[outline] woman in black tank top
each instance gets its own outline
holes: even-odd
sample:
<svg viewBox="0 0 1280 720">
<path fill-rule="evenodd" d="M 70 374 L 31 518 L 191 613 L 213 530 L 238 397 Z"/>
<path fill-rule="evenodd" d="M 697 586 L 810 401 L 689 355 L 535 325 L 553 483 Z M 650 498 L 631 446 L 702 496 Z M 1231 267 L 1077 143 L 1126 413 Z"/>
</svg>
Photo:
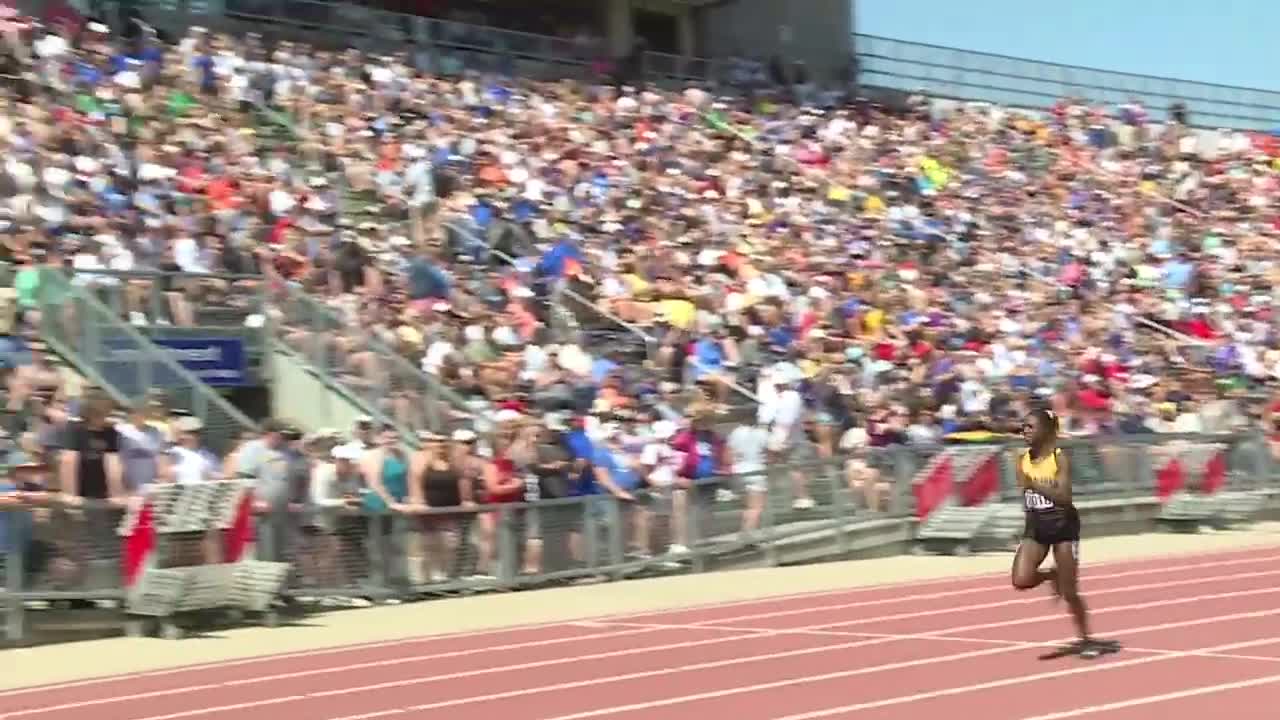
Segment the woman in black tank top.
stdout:
<svg viewBox="0 0 1280 720">
<path fill-rule="evenodd" d="M 447 578 L 446 568 L 450 565 L 457 543 L 458 514 L 438 511 L 449 508 L 457 508 L 462 505 L 461 474 L 453 467 L 444 437 L 433 433 L 423 432 L 418 434 L 422 447 L 412 457 L 409 477 L 411 500 L 415 506 L 435 510 L 422 516 L 423 550 L 426 577 L 432 582 L 444 582 Z"/>
</svg>

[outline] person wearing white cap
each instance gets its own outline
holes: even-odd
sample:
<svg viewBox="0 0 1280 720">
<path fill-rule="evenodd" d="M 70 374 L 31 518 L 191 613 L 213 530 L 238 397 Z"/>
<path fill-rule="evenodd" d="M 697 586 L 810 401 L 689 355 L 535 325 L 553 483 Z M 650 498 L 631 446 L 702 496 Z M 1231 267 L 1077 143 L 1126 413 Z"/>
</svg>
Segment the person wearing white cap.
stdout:
<svg viewBox="0 0 1280 720">
<path fill-rule="evenodd" d="M 473 509 L 480 500 L 487 461 L 480 453 L 479 437 L 475 431 L 464 427 L 451 432 L 449 454 L 451 466 L 458 474 L 461 506 L 464 510 L 459 519 L 458 536 L 461 540 L 452 575 L 459 576 L 470 575 L 480 570 L 474 564 L 483 548 L 473 548 L 469 546 L 473 535 L 471 531 L 476 519 Z M 473 564 L 468 569 L 467 564 Z"/>
<path fill-rule="evenodd" d="M 677 556 L 687 552 L 687 533 L 688 529 L 687 514 L 688 503 L 685 491 L 677 486 L 679 473 L 684 462 L 684 454 L 672 447 L 671 442 L 679 430 L 675 422 L 668 420 L 658 420 L 652 424 L 648 440 L 641 452 L 639 463 L 646 479 L 649 491 L 659 500 L 670 505 L 671 543 L 667 550 L 668 555 Z"/>
<path fill-rule="evenodd" d="M 462 505 L 464 477 L 457 470 L 450 455 L 446 436 L 422 430 L 418 435 L 420 449 L 412 455 L 410 462 L 410 503 L 416 507 L 441 509 L 456 508 Z M 458 539 L 459 516 L 455 513 L 427 513 L 421 517 L 421 529 L 423 533 L 423 557 L 424 575 L 431 582 L 447 581 Z"/>
<path fill-rule="evenodd" d="M 362 518 L 343 509 L 355 506 L 364 483 L 358 463 L 361 453 L 360 449 L 350 444 L 337 444 L 338 432 L 322 430 L 303 440 L 311 455 L 307 498 L 311 513 L 304 531 L 311 536 L 305 552 L 310 564 L 306 571 L 321 579 L 324 586 L 343 587 L 356 583 L 361 578 L 351 577 L 342 559 L 360 557 L 363 551 L 360 540 L 368 534 L 363 531 Z M 325 604 L 364 605 L 368 602 L 349 598 L 325 598 Z"/>
<path fill-rule="evenodd" d="M 203 428 L 203 423 L 199 418 L 192 416 L 179 417 L 175 425 L 177 436 L 177 442 L 169 451 L 170 458 L 169 469 L 174 481 L 181 484 L 194 484 L 219 478 L 221 474 L 220 463 L 212 453 L 201 447 L 200 432 Z"/>
<path fill-rule="evenodd" d="M 772 368 L 772 376 L 777 392 L 768 403 L 761 403 L 757 416 L 758 424 L 769 427 L 768 449 L 779 460 L 785 463 L 796 455 L 800 443 L 807 442 L 802 422 L 804 411 L 804 401 L 797 387 L 804 374 L 792 363 L 782 363 Z M 811 510 L 815 504 L 809 492 L 807 480 L 804 473 L 794 469 L 791 473 L 794 510 Z"/>
</svg>

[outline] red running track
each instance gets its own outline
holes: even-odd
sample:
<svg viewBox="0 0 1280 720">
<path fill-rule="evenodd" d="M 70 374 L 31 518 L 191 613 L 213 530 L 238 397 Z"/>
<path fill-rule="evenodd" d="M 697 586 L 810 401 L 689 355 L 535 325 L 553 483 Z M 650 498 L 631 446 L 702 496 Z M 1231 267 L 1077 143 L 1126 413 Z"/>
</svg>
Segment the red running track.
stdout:
<svg viewBox="0 0 1280 720">
<path fill-rule="evenodd" d="M 1084 592 L 1092 606 L 1097 634 L 1123 642 L 1124 650 L 1096 661 L 1038 658 L 1071 634 L 1068 619 L 1044 592 L 1015 593 L 1000 574 L 822 593 L 307 652 L 0 692 L 0 720 L 266 720 L 280 716 L 305 720 L 585 720 L 589 718 L 793 720 L 839 719 L 898 720 L 939 717 L 997 720 L 1061 720 L 1085 717 L 1101 720 L 1198 720 L 1225 713 L 1235 720 L 1274 719 L 1280 697 L 1280 547 L 1195 556 L 1104 564 L 1085 569 Z"/>
</svg>

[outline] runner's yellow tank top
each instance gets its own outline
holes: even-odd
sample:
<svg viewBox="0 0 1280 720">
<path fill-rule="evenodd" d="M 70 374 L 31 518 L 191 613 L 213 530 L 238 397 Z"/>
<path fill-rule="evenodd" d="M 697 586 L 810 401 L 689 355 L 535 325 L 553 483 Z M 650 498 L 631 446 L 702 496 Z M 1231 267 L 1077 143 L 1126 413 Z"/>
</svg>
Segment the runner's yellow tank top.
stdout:
<svg viewBox="0 0 1280 720">
<path fill-rule="evenodd" d="M 1031 459 L 1030 450 L 1023 454 L 1020 463 L 1020 468 L 1025 476 L 1033 485 L 1054 480 L 1057 474 L 1060 449 L 1055 449 L 1051 454 L 1036 460 Z"/>
</svg>

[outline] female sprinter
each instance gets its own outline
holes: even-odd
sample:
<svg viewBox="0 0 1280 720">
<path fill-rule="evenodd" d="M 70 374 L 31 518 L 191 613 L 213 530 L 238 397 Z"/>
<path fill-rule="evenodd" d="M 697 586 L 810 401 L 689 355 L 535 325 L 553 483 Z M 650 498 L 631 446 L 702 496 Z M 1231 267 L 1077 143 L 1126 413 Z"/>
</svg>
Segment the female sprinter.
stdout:
<svg viewBox="0 0 1280 720">
<path fill-rule="evenodd" d="M 1095 658 L 1101 654 L 1102 646 L 1091 638 L 1087 609 L 1078 592 L 1078 545 L 1080 537 L 1080 518 L 1073 504 L 1068 458 L 1056 447 L 1058 428 L 1057 418 L 1052 412 L 1042 409 L 1034 412 L 1021 429 L 1030 446 L 1016 464 L 1017 483 L 1023 492 L 1026 515 L 1025 532 L 1016 553 L 1012 568 L 1012 585 L 1019 590 L 1031 589 L 1048 580 L 1056 595 L 1068 603 L 1078 638 L 1071 650 L 1084 658 Z M 1045 570 L 1040 567 L 1051 551 L 1054 557 L 1054 567 Z"/>
</svg>

